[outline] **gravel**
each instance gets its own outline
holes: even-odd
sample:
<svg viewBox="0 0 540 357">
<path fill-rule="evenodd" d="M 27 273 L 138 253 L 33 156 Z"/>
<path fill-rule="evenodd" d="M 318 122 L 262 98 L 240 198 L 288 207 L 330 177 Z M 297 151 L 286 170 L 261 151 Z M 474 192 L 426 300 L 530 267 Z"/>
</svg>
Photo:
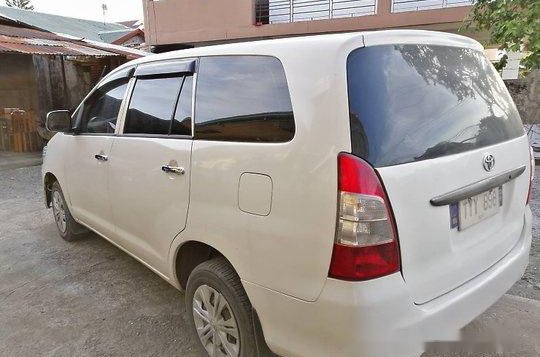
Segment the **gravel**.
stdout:
<svg viewBox="0 0 540 357">
<path fill-rule="evenodd" d="M 183 295 L 139 263 L 104 240 L 92 235 L 81 241 L 71 244 L 59 239 L 50 211 L 45 209 L 40 181 L 40 166 L 0 171 L 0 356 L 200 356 L 201 352 L 194 338 L 189 331 L 183 301 Z M 534 238 L 530 264 L 523 278 L 496 304 L 466 328 L 475 331 L 496 327 L 512 331 L 517 335 L 520 348 L 516 352 L 497 356 L 539 356 L 540 342 L 540 241 L 539 237 L 540 185 L 538 179 L 533 190 Z M 458 353 L 430 354 L 424 357 L 466 356 Z"/>
</svg>

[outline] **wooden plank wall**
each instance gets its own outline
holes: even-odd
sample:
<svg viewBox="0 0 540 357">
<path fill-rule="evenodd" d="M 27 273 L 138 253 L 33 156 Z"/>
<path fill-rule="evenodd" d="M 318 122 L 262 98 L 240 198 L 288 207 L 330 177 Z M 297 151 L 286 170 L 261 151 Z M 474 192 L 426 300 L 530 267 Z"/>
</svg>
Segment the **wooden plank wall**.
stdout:
<svg viewBox="0 0 540 357">
<path fill-rule="evenodd" d="M 37 85 L 31 56 L 22 54 L 0 53 L 0 111 L 4 108 L 23 108 L 26 110 L 38 110 L 37 93 Z"/>
<path fill-rule="evenodd" d="M 120 57 L 107 57 L 103 58 L 89 57 L 83 57 L 75 59 L 67 59 L 60 56 L 48 56 L 34 55 L 33 60 L 35 75 L 37 82 L 38 89 L 37 93 L 38 97 L 39 107 L 37 114 L 40 126 L 44 127 L 45 117 L 48 112 L 54 110 L 68 110 L 73 111 L 100 79 L 99 76 L 106 65 L 108 69 L 114 68 L 125 62 L 125 59 Z"/>
<path fill-rule="evenodd" d="M 105 65 L 109 70 L 125 62 L 125 57 L 96 57 L 86 56 L 76 57 L 53 55 L 39 55 L 0 53 L 0 119 L 0 127 L 4 127 L 0 145 L 0 150 L 6 150 L 7 144 L 8 121 L 2 108 L 18 108 L 31 114 L 38 126 L 38 130 L 44 139 L 50 139 L 50 134 L 44 129 L 46 115 L 49 111 L 63 109 L 74 110 L 98 81 Z M 27 144 L 23 144 L 20 150 L 27 150 Z M 33 141 L 31 139 L 24 139 L 24 143 Z M 29 144 L 28 147 L 32 149 L 34 144 Z"/>
<path fill-rule="evenodd" d="M 65 109 L 66 95 L 67 91 L 65 89 L 60 60 L 61 56 L 43 56 L 36 55 L 32 56 L 35 69 L 35 73 L 38 89 L 37 93 L 38 97 L 39 108 L 37 112 L 40 126 L 44 127 L 46 114 L 50 111 L 54 110 Z"/>
<path fill-rule="evenodd" d="M 25 111 L 14 108 L 3 108 L 0 114 L 0 150 L 19 152 L 34 152 L 39 151 L 43 148 L 43 143 L 37 132 L 37 122 L 35 112 L 31 111 Z"/>
</svg>

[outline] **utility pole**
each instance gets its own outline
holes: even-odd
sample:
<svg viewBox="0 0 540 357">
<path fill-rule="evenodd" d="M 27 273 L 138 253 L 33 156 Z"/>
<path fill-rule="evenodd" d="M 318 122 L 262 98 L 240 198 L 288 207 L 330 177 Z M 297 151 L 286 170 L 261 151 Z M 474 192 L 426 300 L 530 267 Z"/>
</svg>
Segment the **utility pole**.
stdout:
<svg viewBox="0 0 540 357">
<path fill-rule="evenodd" d="M 106 4 L 104 3 L 102 3 L 103 19 L 103 23 L 105 26 L 105 20 L 106 12 L 108 9 Z"/>
</svg>

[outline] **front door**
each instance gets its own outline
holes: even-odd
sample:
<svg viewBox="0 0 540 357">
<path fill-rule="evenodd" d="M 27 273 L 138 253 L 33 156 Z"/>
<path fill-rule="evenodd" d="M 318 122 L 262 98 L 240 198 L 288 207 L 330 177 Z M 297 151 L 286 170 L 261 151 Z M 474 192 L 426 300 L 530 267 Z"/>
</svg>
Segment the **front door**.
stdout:
<svg viewBox="0 0 540 357">
<path fill-rule="evenodd" d="M 114 230 L 108 199 L 108 158 L 114 137 L 110 136 L 96 136 L 76 135 L 69 138 L 66 166 L 67 179 L 69 198 L 71 205 L 71 213 L 77 220 L 103 235 L 109 237 Z M 101 158 L 97 160 L 96 155 Z"/>
<path fill-rule="evenodd" d="M 111 153 L 109 177 L 111 193 L 111 206 L 116 228 L 115 241 L 160 272 L 165 273 L 167 269 L 167 259 L 171 242 L 177 234 L 183 230 L 186 224 L 189 199 L 191 156 L 192 74 L 178 73 L 149 75 L 146 71 L 144 76 L 136 77 L 134 86 L 123 127 L 123 133 L 116 138 Z"/>
<path fill-rule="evenodd" d="M 110 237 L 114 231 L 109 201 L 109 187 L 108 176 L 110 152 L 113 144 L 117 118 L 127 87 L 127 79 L 120 79 L 108 83 L 96 90 L 81 106 L 77 115 L 77 135 L 69 135 L 69 142 L 66 146 L 66 159 L 65 167 L 71 212 L 76 219 L 106 237 Z"/>
</svg>

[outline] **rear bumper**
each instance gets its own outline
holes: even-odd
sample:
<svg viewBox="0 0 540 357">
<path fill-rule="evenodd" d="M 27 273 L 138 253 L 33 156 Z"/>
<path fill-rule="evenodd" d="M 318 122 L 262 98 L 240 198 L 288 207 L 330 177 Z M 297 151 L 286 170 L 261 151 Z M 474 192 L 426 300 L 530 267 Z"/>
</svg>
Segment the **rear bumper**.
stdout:
<svg viewBox="0 0 540 357">
<path fill-rule="evenodd" d="M 531 211 L 527 208 L 524 220 L 524 227 L 518 242 L 508 254 L 487 270 L 459 287 L 422 305 L 415 305 L 401 274 L 396 274 L 366 282 L 357 283 L 328 279 L 318 299 L 313 302 L 299 300 L 244 281 L 244 285 L 253 305 L 259 316 L 267 343 L 274 352 L 284 356 L 416 356 L 421 354 L 424 342 L 459 338 L 459 329 L 474 319 L 499 299 L 522 275 L 528 263 L 532 235 L 531 230 L 532 218 Z"/>
</svg>

